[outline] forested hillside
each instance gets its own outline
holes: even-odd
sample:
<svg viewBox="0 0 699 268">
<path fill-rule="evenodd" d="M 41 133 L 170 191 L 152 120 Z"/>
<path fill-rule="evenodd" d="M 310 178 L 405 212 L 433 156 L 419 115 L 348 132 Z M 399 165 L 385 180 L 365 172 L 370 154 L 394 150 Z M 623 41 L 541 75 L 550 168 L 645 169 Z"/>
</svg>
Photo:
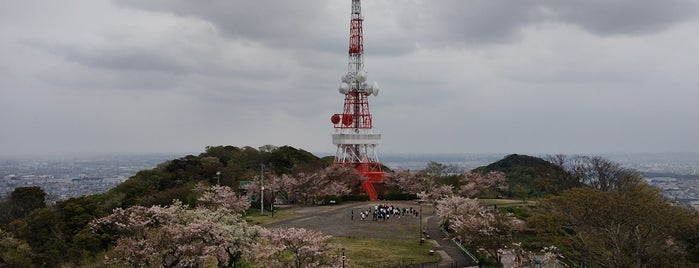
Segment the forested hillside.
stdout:
<svg viewBox="0 0 699 268">
<path fill-rule="evenodd" d="M 205 151 L 197 156 L 189 155 L 162 163 L 153 169 L 141 171 L 118 186 L 105 193 L 79 197 L 62 201 L 50 206 L 45 203 L 45 193 L 38 187 L 17 188 L 0 206 L 0 240 L 6 241 L 0 244 L 0 267 L 11 264 L 20 264 L 25 267 L 56 267 L 63 263 L 72 263 L 76 264 L 97 258 L 113 243 L 113 238 L 97 234 L 90 228 L 89 223 L 95 219 L 107 216 L 114 208 L 127 208 L 133 206 L 171 205 L 173 200 L 179 200 L 186 205 L 195 205 L 200 194 L 195 191 L 195 186 L 202 182 L 211 185 L 220 184 L 237 190 L 242 182 L 251 180 L 258 176 L 262 168 L 277 175 L 304 172 L 311 172 L 329 165 L 328 159 L 323 160 L 306 151 L 288 146 L 277 147 L 269 145 L 257 149 L 250 147 L 218 146 L 207 147 Z"/>
<path fill-rule="evenodd" d="M 18 187 L 0 205 L 0 267 L 56 267 L 104 263 L 107 255 L 110 263 L 137 264 L 142 260 L 152 266 L 178 267 L 186 263 L 191 266 L 200 266 L 203 259 L 215 260 L 224 267 L 236 267 L 242 263 L 258 263 L 247 267 L 260 267 L 272 263 L 283 265 L 290 260 L 284 250 L 277 255 L 255 255 L 279 243 L 285 233 L 296 233 L 300 242 L 305 236 L 322 234 L 282 230 L 272 232 L 248 224 L 241 216 L 250 205 L 246 191 L 254 195 L 263 191 L 260 174 L 265 173 L 265 204 L 280 201 L 305 205 L 323 204 L 327 200 L 363 200 L 356 195 L 363 178 L 353 167 L 332 164 L 332 157 L 319 158 L 306 151 L 288 146 L 265 146 L 258 149 L 248 147 L 214 146 L 197 155 L 190 155 L 167 161 L 150 170 L 143 170 L 106 193 L 73 198 L 53 204 L 46 204 L 46 193 L 39 187 Z M 460 174 L 456 168 L 431 161 L 424 170 L 398 170 L 385 173 L 382 198 L 416 198 L 436 208 L 440 222 L 468 247 L 473 249 L 484 263 L 496 264 L 502 251 L 518 248 L 524 260 L 544 250 L 550 260 L 576 267 L 687 267 L 699 264 L 699 217 L 695 211 L 677 205 L 663 197 L 659 190 L 646 185 L 640 173 L 600 157 L 568 157 L 560 155 L 543 158 L 513 154 L 491 164 Z M 322 259 L 330 263 L 339 256 L 339 248 L 330 246 Z"/>
<path fill-rule="evenodd" d="M 505 194 L 509 197 L 541 197 L 559 193 L 563 190 L 581 186 L 573 177 L 560 166 L 554 164 L 541 158 L 525 155 L 511 154 L 498 161 L 483 167 L 475 168 L 474 172 L 485 172 L 498 171 L 506 174 L 509 189 Z"/>
<path fill-rule="evenodd" d="M 142 205 L 161 205 L 168 204 L 174 199 L 179 199 L 185 202 L 191 201 L 191 189 L 196 182 L 204 181 L 213 184 L 225 185 L 237 190 L 242 182 L 249 181 L 258 176 L 265 169 L 278 175 L 284 174 L 313 171 L 329 165 L 330 162 L 325 161 L 306 151 L 288 146 L 277 147 L 267 146 L 257 149 L 251 147 L 218 146 L 214 147 L 207 147 L 205 152 L 196 156 L 190 155 L 163 163 L 154 169 L 141 171 L 131 178 L 110 191 L 105 196 L 109 202 L 119 206 Z"/>
</svg>

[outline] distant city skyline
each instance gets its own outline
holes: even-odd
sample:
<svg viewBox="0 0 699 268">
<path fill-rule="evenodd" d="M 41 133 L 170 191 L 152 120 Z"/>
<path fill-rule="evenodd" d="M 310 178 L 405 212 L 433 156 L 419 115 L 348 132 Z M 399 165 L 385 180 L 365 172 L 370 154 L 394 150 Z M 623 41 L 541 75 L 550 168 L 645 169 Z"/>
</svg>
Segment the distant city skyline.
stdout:
<svg viewBox="0 0 699 268">
<path fill-rule="evenodd" d="M 206 146 L 227 145 L 239 146 L 287 145 L 313 152 L 332 152 L 330 115 L 341 112 L 343 97 L 337 90 L 347 67 L 350 1 L 301 0 L 297 1 L 254 1 L 120 0 L 18 1 L 3 1 L 0 18 L 0 155 L 69 154 L 103 152 L 203 152 Z M 699 152 L 699 76 L 695 75 L 699 67 L 699 2 L 689 0 L 609 1 L 491 1 L 363 0 L 365 59 L 368 81 L 381 85 L 380 95 L 370 98 L 375 130 L 384 136 L 377 152 L 381 153 L 476 153 L 567 154 Z"/>
</svg>

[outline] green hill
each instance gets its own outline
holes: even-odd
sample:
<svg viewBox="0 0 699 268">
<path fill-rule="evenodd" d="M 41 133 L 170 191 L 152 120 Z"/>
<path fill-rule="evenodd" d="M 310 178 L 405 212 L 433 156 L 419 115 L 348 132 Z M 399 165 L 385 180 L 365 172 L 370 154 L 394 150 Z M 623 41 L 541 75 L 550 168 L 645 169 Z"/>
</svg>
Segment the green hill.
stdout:
<svg viewBox="0 0 699 268">
<path fill-rule="evenodd" d="M 505 173 L 508 180 L 509 190 L 505 194 L 509 197 L 541 197 L 559 193 L 563 190 L 581 186 L 573 181 L 570 175 L 560 167 L 550 162 L 538 157 L 529 156 L 525 155 L 511 154 L 498 161 L 488 165 L 474 169 L 475 172 L 482 172 L 499 171 Z"/>
<path fill-rule="evenodd" d="M 278 174 L 317 170 L 328 165 L 328 161 L 321 159 L 306 151 L 288 146 L 277 147 L 268 145 L 257 149 L 250 147 L 218 146 L 207 147 L 205 151 L 198 155 L 190 155 L 164 162 L 155 168 L 141 171 L 116 187 L 105 193 L 83 196 L 61 201 L 50 207 L 44 206 L 45 194 L 39 187 L 27 187 L 15 189 L 14 198 L 0 202 L 0 251 L 0 267 L 62 267 L 66 263 L 74 264 L 93 263 L 103 257 L 103 253 L 108 250 L 113 241 L 113 237 L 95 234 L 88 223 L 94 219 L 103 217 L 116 208 L 125 208 L 136 205 L 146 206 L 171 204 L 173 199 L 179 199 L 185 204 L 195 205 L 196 196 L 192 189 L 198 182 L 218 183 L 237 189 L 241 183 L 259 175 L 264 163 L 266 173 L 270 170 Z"/>
<path fill-rule="evenodd" d="M 105 194 L 105 198 L 110 199 L 112 204 L 122 207 L 136 205 L 148 206 L 170 204 L 174 198 L 187 203 L 193 202 L 191 190 L 194 184 L 203 181 L 213 184 L 219 183 L 237 189 L 241 183 L 247 181 L 260 174 L 262 168 L 280 174 L 316 170 L 328 165 L 327 162 L 304 150 L 286 146 L 279 147 L 267 146 L 259 150 L 251 147 L 217 146 L 206 147 L 206 151 L 196 156 L 190 155 L 168 161 L 151 170 L 143 170 Z"/>
</svg>

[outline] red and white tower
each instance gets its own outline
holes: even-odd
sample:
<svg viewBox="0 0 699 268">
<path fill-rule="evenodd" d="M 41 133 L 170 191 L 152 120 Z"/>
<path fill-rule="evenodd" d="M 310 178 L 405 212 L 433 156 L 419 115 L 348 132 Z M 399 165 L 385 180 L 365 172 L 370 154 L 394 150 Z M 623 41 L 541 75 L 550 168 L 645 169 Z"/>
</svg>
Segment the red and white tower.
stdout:
<svg viewBox="0 0 699 268">
<path fill-rule="evenodd" d="M 371 200 L 377 200 L 377 194 L 374 188 L 374 184 L 382 182 L 383 174 L 375 149 L 381 140 L 381 135 L 372 132 L 372 116 L 369 109 L 368 97 L 372 95 L 377 96 L 380 88 L 376 82 L 370 85 L 366 83 L 368 73 L 364 70 L 363 57 L 364 52 L 362 27 L 363 19 L 361 12 L 360 0 L 352 0 L 352 8 L 350 24 L 349 55 L 348 72 L 342 77 L 339 92 L 345 96 L 342 114 L 333 114 L 331 120 L 336 131 L 332 136 L 332 141 L 337 147 L 335 163 L 352 165 L 367 179 L 362 185 Z"/>
</svg>

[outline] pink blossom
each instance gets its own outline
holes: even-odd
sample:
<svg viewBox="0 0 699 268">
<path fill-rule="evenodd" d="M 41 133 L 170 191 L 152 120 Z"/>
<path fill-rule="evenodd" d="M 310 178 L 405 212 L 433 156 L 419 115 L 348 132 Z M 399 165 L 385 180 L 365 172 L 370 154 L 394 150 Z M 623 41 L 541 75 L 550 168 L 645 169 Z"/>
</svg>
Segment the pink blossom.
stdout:
<svg viewBox="0 0 699 268">
<path fill-rule="evenodd" d="M 111 215 L 93 221 L 91 225 L 95 232 L 116 231 L 117 238 L 109 263 L 126 263 L 134 265 L 143 265 L 182 266 L 186 267 L 199 266 L 202 258 L 210 257 L 216 257 L 220 264 L 230 265 L 241 257 L 250 254 L 252 247 L 259 235 L 259 227 L 253 226 L 248 226 L 239 214 L 227 209 L 221 209 L 211 210 L 205 207 L 190 209 L 179 201 L 174 201 L 172 205 L 165 207 L 155 206 L 148 208 L 136 206 L 125 209 L 115 209 Z"/>
<path fill-rule="evenodd" d="M 464 174 L 461 185 L 462 185 L 459 193 L 464 196 L 474 198 L 486 193 L 493 193 L 499 190 L 503 190 L 507 189 L 507 180 L 504 173 L 496 171 L 492 171 L 485 174 L 471 171 Z"/>
<path fill-rule="evenodd" d="M 340 250 L 338 246 L 329 242 L 330 236 L 323 235 L 321 232 L 299 228 L 279 228 L 275 229 L 268 229 L 263 231 L 261 243 L 255 249 L 256 263 L 268 267 L 295 267 L 299 268 L 304 267 L 337 267 L 341 262 L 340 257 Z"/>
</svg>

